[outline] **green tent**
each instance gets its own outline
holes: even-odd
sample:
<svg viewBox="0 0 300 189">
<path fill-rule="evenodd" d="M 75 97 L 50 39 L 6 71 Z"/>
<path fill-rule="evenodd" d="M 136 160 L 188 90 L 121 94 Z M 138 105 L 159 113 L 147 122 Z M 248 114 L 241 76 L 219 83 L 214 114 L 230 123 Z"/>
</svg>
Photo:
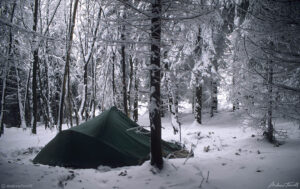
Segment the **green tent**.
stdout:
<svg viewBox="0 0 300 189">
<path fill-rule="evenodd" d="M 138 125 L 116 108 L 113 107 L 98 116 L 80 125 L 58 133 L 55 138 L 50 141 L 38 154 L 34 159 L 33 162 L 42 164 L 78 168 L 95 168 L 101 165 L 115 167 L 140 164 L 149 158 L 150 150 L 150 135 L 143 132 L 149 132 L 144 129 L 137 131 Z M 162 142 L 162 147 L 164 156 L 180 151 L 181 147 L 178 145 L 163 141 Z"/>
</svg>

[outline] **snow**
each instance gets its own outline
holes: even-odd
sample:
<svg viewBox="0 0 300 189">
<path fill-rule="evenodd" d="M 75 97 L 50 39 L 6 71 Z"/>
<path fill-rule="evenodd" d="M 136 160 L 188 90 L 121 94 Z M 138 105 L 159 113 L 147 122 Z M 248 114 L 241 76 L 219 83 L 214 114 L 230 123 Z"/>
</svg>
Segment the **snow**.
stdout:
<svg viewBox="0 0 300 189">
<path fill-rule="evenodd" d="M 134 166 L 115 168 L 100 166 L 96 169 L 73 169 L 34 164 L 31 161 L 42 147 L 46 144 L 57 134 L 56 130 L 45 130 L 41 124 L 37 129 L 37 135 L 31 135 L 29 129 L 25 131 L 19 128 L 6 128 L 5 133 L 0 139 L 0 180 L 1 188 L 103 188 L 146 188 L 157 189 L 172 188 L 179 189 L 184 188 L 188 189 L 197 188 L 213 189 L 218 188 L 223 189 L 244 188 L 242 189 L 287 187 L 292 188 L 298 188 L 300 181 L 300 166 L 299 162 L 300 152 L 300 130 L 293 123 L 278 119 L 275 126 L 279 129 L 285 129 L 288 137 L 284 139 L 284 145 L 276 147 L 263 139 L 260 131 L 243 124 L 244 119 L 241 112 L 232 112 L 224 111 L 217 113 L 214 119 L 205 114 L 202 126 L 196 123 L 193 116 L 189 110 L 181 108 L 180 119 L 182 123 L 182 140 L 188 149 L 193 149 L 195 156 L 188 159 L 164 159 L 164 168 L 161 172 L 152 167 L 148 161 L 139 166 Z M 162 139 L 179 141 L 179 135 L 174 135 L 169 116 L 162 119 Z M 149 119 L 147 111 L 139 120 L 141 125 L 149 125 Z"/>
</svg>

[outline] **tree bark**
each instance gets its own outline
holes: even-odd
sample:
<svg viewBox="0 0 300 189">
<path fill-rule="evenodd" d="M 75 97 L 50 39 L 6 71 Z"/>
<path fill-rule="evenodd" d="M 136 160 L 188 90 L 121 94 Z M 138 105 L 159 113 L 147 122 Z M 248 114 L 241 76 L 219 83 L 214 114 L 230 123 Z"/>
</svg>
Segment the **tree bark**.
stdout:
<svg viewBox="0 0 300 189">
<path fill-rule="evenodd" d="M 196 86 L 195 91 L 196 92 L 195 96 L 196 100 L 195 109 L 195 115 L 196 121 L 200 124 L 202 124 L 202 84 L 198 84 L 198 86 Z"/>
<path fill-rule="evenodd" d="M 236 98 L 234 95 L 232 105 L 232 111 L 234 112 L 235 111 L 237 107 L 236 106 Z M 232 87 L 235 88 L 235 79 L 233 75 L 232 78 Z"/>
<path fill-rule="evenodd" d="M 88 73 L 88 62 L 86 62 L 84 66 L 84 91 L 83 108 L 81 110 L 81 117 L 85 119 L 86 122 L 88 118 L 88 112 L 86 102 L 87 102 L 88 86 L 87 87 L 88 83 L 88 77 L 87 79 Z"/>
<path fill-rule="evenodd" d="M 95 117 L 96 103 L 96 92 L 97 88 L 96 81 L 96 67 L 94 59 L 92 57 L 92 89 L 93 87 L 92 92 L 92 96 L 90 106 L 92 107 L 90 107 L 93 119 Z"/>
<path fill-rule="evenodd" d="M 195 114 L 195 89 L 193 86 L 192 93 L 192 113 Z"/>
<path fill-rule="evenodd" d="M 19 73 L 16 61 L 15 63 L 15 68 L 17 80 L 17 93 L 19 108 L 20 117 L 21 121 L 21 128 L 26 129 L 25 113 L 24 108 L 22 102 L 22 97 L 20 89 L 20 80 Z"/>
<path fill-rule="evenodd" d="M 216 75 L 217 74 L 212 74 L 212 112 L 213 110 L 216 114 L 218 107 L 218 97 L 217 99 L 218 91 L 218 79 Z M 215 66 L 216 72 L 218 71 L 218 67 L 217 62 L 215 62 Z"/>
<path fill-rule="evenodd" d="M 25 100 L 24 103 L 25 117 L 27 127 L 29 125 L 31 125 L 31 116 L 30 101 L 29 92 L 30 84 L 31 72 L 31 68 L 28 73 L 26 85 L 25 95 L 24 100 Z"/>
<path fill-rule="evenodd" d="M 70 78 L 70 70 L 68 70 L 67 79 L 67 96 L 68 102 L 67 100 L 68 108 L 69 118 L 71 127 L 73 127 L 73 115 L 72 117 L 73 110 L 72 99 L 71 101 L 72 95 L 71 91 Z"/>
<path fill-rule="evenodd" d="M 268 91 L 268 98 L 267 115 L 267 121 L 268 131 L 267 129 L 268 134 L 267 135 L 268 139 L 271 143 L 274 142 L 274 136 L 273 134 L 274 130 L 272 122 L 272 115 L 273 107 L 272 105 L 273 101 L 272 96 L 273 98 L 273 87 L 272 89 L 273 81 L 273 68 L 272 61 L 268 61 L 268 69 L 267 67 L 268 75 L 268 83 L 267 87 Z"/>
<path fill-rule="evenodd" d="M 137 76 L 137 70 L 138 72 L 137 65 L 137 60 L 135 63 L 134 79 L 134 96 L 133 109 L 134 107 L 133 112 L 133 119 L 136 123 L 138 120 L 138 96 L 139 82 Z"/>
<path fill-rule="evenodd" d="M 209 80 L 210 94 L 210 117 L 213 117 L 214 115 L 214 111 L 213 102 L 214 98 L 213 85 L 213 77 L 212 70 L 212 66 L 209 66 L 208 71 L 210 76 Z"/>
<path fill-rule="evenodd" d="M 45 65 L 45 69 L 46 85 L 45 87 L 46 91 L 46 100 L 48 104 L 47 105 L 47 110 L 49 117 L 50 128 L 51 127 L 53 127 L 54 122 L 52 113 L 51 102 L 51 88 L 49 82 L 50 78 L 49 80 L 49 68 L 48 61 L 49 63 L 49 58 L 46 54 Z M 48 55 L 48 51 L 49 45 L 48 47 L 48 42 L 46 42 L 46 52 Z"/>
<path fill-rule="evenodd" d="M 9 73 L 10 68 L 9 64 L 9 60 L 8 59 L 5 63 L 5 65 L 3 73 L 4 77 L 2 81 L 2 94 L 1 99 L 0 116 L 0 137 L 3 133 L 4 135 L 4 123 L 3 123 L 5 107 L 6 87 L 7 81 L 7 77 Z M 13 42 L 13 35 L 11 30 L 10 28 L 9 35 L 9 43 L 7 52 L 7 56 L 10 57 L 12 56 L 12 52 Z M 10 19 L 11 23 L 13 23 L 13 19 L 16 5 L 16 1 L 15 0 L 13 5 Z"/>
<path fill-rule="evenodd" d="M 124 43 L 122 43 L 121 48 L 121 54 L 122 60 L 121 58 L 122 72 L 122 77 L 123 93 L 123 108 L 124 112 L 128 117 L 128 113 L 127 98 L 127 94 L 126 77 L 126 62 L 125 47 Z M 125 26 L 122 26 L 121 39 L 123 41 L 125 41 L 125 36 L 124 34 L 125 30 Z"/>
<path fill-rule="evenodd" d="M 48 99 L 47 101 L 47 97 L 43 92 L 43 88 L 45 88 L 42 83 L 41 76 L 41 71 L 40 66 L 39 64 L 37 69 L 38 73 L 38 79 L 39 77 L 38 82 L 40 87 L 39 89 L 39 93 L 41 98 L 40 99 L 40 109 L 43 113 L 44 117 L 45 128 L 49 127 L 50 121 L 48 107 L 50 106 L 49 103 Z M 47 87 L 46 90 L 48 89 Z"/>
<path fill-rule="evenodd" d="M 115 55 L 116 57 L 115 52 L 113 52 L 112 61 L 112 84 L 113 100 L 113 105 L 116 106 L 116 94 L 115 79 Z"/>
<path fill-rule="evenodd" d="M 151 60 L 150 67 L 151 65 L 150 74 L 150 101 L 149 114 L 151 130 L 151 165 L 152 165 L 160 169 L 164 168 L 163 167 L 162 151 L 161 144 L 161 128 L 160 105 L 160 79 L 161 75 L 160 70 L 160 54 L 161 32 L 161 0 L 155 0 L 152 4 L 151 32 Z"/>
<path fill-rule="evenodd" d="M 6 61 L 5 65 L 4 76 L 2 83 L 2 90 L 1 101 L 0 122 L 0 137 L 3 133 L 4 135 L 4 125 L 3 121 L 4 115 L 3 116 L 5 109 L 4 110 L 5 106 L 6 87 L 7 81 L 6 83 L 8 72 L 8 64 Z"/>
<path fill-rule="evenodd" d="M 37 97 L 37 71 L 39 58 L 38 51 L 39 51 L 38 47 L 38 43 L 35 38 L 34 40 L 33 47 L 34 48 L 33 55 L 33 60 L 32 79 L 32 92 L 33 110 L 33 116 L 32 129 L 32 133 L 35 134 L 36 134 L 37 119 L 38 114 L 37 111 L 37 102 L 38 104 Z M 39 0 L 35 0 L 34 13 L 34 18 L 33 31 L 37 32 L 38 18 L 38 14 Z"/>
<path fill-rule="evenodd" d="M 130 68 L 129 77 L 128 92 L 128 97 L 127 95 L 128 103 L 128 117 L 132 116 L 131 115 L 131 102 L 132 104 L 131 99 L 132 84 L 133 82 L 133 60 L 132 56 L 130 56 L 129 61 Z"/>
</svg>

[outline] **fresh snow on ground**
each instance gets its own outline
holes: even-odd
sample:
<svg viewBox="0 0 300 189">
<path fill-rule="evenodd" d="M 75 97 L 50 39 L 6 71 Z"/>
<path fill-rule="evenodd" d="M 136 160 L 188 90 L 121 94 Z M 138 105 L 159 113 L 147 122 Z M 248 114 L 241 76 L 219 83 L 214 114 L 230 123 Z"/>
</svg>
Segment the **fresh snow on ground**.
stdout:
<svg viewBox="0 0 300 189">
<path fill-rule="evenodd" d="M 165 159 L 163 171 L 159 171 L 151 167 L 148 161 L 139 166 L 112 168 L 101 166 L 97 169 L 73 169 L 33 164 L 31 161 L 42 147 L 50 141 L 56 134 L 56 130 L 45 130 L 43 126 L 38 127 L 37 135 L 30 134 L 30 130 L 23 131 L 19 128 L 7 128 L 4 135 L 0 139 L 0 180 L 1 188 L 68 188 L 72 189 L 87 188 L 104 189 L 109 188 L 144 189 L 164 189 L 168 188 L 181 189 L 203 188 L 208 189 L 252 189 L 285 187 L 286 188 L 300 188 L 300 131 L 297 126 L 290 122 L 279 120 L 276 124 L 276 128 L 286 130 L 288 137 L 283 139 L 285 143 L 277 148 L 263 139 L 261 131 L 244 125 L 244 118 L 240 112 L 220 111 L 213 119 L 204 114 L 204 122 L 201 126 L 195 122 L 192 114 L 186 109 L 181 109 L 180 118 L 182 125 L 182 141 L 188 150 L 193 149 L 194 157 L 187 159 Z M 174 135 L 169 116 L 162 119 L 162 136 L 164 140 L 172 141 L 179 141 L 179 134 Z M 147 112 L 140 119 L 139 124 L 145 126 L 149 125 Z"/>
</svg>

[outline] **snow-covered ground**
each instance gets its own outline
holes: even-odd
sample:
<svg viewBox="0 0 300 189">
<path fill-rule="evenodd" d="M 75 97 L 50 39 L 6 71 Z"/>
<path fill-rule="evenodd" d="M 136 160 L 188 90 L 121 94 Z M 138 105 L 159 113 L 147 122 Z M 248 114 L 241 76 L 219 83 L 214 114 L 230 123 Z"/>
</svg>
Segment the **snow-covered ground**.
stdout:
<svg viewBox="0 0 300 189">
<path fill-rule="evenodd" d="M 38 135 L 31 135 L 29 130 L 24 131 L 17 128 L 8 128 L 0 139 L 0 180 L 1 188 L 94 188 L 100 189 L 113 188 L 164 189 L 168 188 L 187 189 L 197 188 L 218 189 L 291 188 L 300 188 L 300 130 L 293 123 L 282 121 L 276 123 L 276 128 L 286 129 L 288 136 L 283 145 L 276 147 L 263 139 L 260 131 L 243 125 L 243 118 L 240 113 L 224 111 L 217 113 L 214 118 L 204 117 L 204 123 L 200 125 L 194 122 L 193 115 L 187 111 L 182 111 L 180 118 L 182 122 L 182 141 L 188 149 L 193 149 L 195 156 L 188 159 L 172 159 L 164 161 L 164 169 L 159 171 L 151 167 L 148 160 L 143 165 L 117 168 L 101 167 L 97 169 L 71 169 L 41 165 L 34 165 L 31 161 L 40 149 L 56 135 L 56 131 L 45 130 L 42 126 L 37 129 Z M 179 140 L 179 135 L 174 135 L 169 118 L 164 118 L 162 134 L 164 140 Z M 148 125 L 148 115 L 144 114 L 139 121 L 141 125 Z"/>
</svg>

